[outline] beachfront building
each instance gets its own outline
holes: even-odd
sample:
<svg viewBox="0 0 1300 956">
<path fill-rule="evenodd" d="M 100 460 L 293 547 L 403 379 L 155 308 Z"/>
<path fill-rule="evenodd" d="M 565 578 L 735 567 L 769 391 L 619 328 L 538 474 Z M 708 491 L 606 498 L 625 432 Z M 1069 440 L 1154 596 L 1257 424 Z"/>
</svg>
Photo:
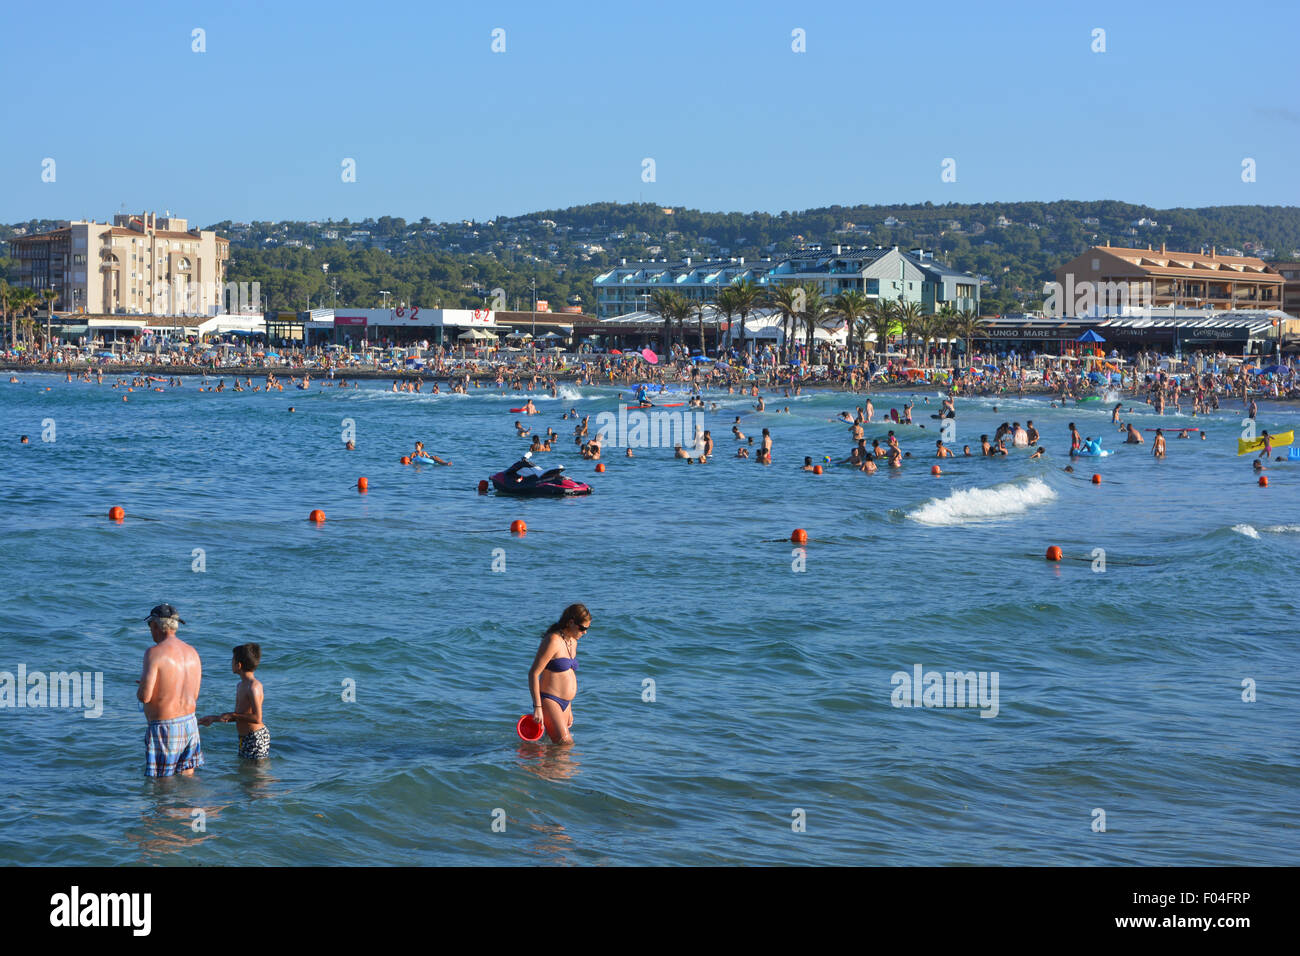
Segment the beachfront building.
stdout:
<svg viewBox="0 0 1300 956">
<path fill-rule="evenodd" d="M 671 263 L 665 258 L 630 262 L 624 258 L 620 265 L 594 279 L 597 319 L 604 319 L 644 310 L 652 293 L 659 288 L 673 288 L 691 301 L 712 302 L 720 290 L 733 283 L 748 280 L 760 286 L 768 284 L 767 276 L 773 264 L 771 259 L 745 261 L 745 257 L 694 261 L 691 256 Z"/>
<path fill-rule="evenodd" d="M 1269 265 L 1271 269 L 1281 275 L 1284 279 L 1283 298 L 1281 309 L 1290 316 L 1300 317 L 1300 262 L 1292 261 L 1270 261 Z"/>
<path fill-rule="evenodd" d="M 887 299 L 903 304 L 918 304 L 926 313 L 934 313 L 948 305 L 957 311 L 970 310 L 978 312 L 980 281 L 977 277 L 953 270 L 935 261 L 932 254 L 920 249 L 904 252 L 897 247 L 858 248 L 836 245 L 826 248 L 814 243 L 778 262 L 768 275 L 769 282 L 816 285 L 828 300 L 843 292 L 859 291 L 871 299 Z"/>
<path fill-rule="evenodd" d="M 643 311 L 655 289 L 673 288 L 692 301 L 712 302 L 723 287 L 746 279 L 765 289 L 781 284 L 813 284 L 828 298 L 853 289 L 869 297 L 919 304 L 925 312 L 935 312 L 948 305 L 959 311 L 968 309 L 979 312 L 980 279 L 937 263 L 931 254 L 919 249 L 907 253 L 895 248 L 810 244 L 778 260 L 768 258 L 747 262 L 744 258 L 695 262 L 689 257 L 681 261 L 653 260 L 622 264 L 597 277 L 593 283 L 597 302 L 596 315 L 601 320 Z"/>
<path fill-rule="evenodd" d="M 1056 269 L 1055 280 L 1062 291 L 1062 316 L 1122 314 L 1115 297 L 1121 292 L 1126 296 L 1125 304 L 1184 309 L 1229 310 L 1281 310 L 1284 278 L 1258 257 L 1219 255 L 1216 249 L 1194 253 L 1168 251 L 1162 243 L 1160 250 L 1104 246 L 1094 247 Z M 1104 289 L 1107 302 L 1098 301 Z M 1094 290 L 1090 298 L 1083 291 Z"/>
<path fill-rule="evenodd" d="M 1223 351 L 1230 355 L 1264 356 L 1291 349 L 1300 338 L 1300 322 L 1277 310 L 1241 310 L 1191 309 L 1164 305 L 1117 315 L 1061 318 L 1037 315 L 1007 315 L 984 319 L 972 340 L 975 350 L 1014 351 L 1024 357 L 1031 353 L 1060 355 L 1080 352 L 1079 337 L 1090 330 L 1102 338 L 1101 351 L 1123 354 L 1147 350 L 1168 354 Z"/>
<path fill-rule="evenodd" d="M 17 286 L 43 291 L 50 288 L 58 294 L 52 307 L 58 311 L 95 315 L 215 315 L 225 311 L 225 279 L 230 242 L 210 231 L 189 228 L 187 219 L 146 213 L 116 215 L 111 224 L 94 221 L 66 221 L 50 232 L 11 239 L 10 246 L 18 269 Z"/>
</svg>

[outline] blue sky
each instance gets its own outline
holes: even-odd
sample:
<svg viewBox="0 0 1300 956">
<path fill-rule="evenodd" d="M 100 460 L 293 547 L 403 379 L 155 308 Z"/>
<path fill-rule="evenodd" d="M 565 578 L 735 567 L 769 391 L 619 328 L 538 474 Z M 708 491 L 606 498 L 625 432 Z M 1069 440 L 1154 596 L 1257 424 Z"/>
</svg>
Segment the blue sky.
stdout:
<svg viewBox="0 0 1300 956">
<path fill-rule="evenodd" d="M 170 2 L 108 3 L 75 1 L 56 8 L 14 3 L 4 10 L 0 39 L 1 219 L 107 217 L 120 208 L 170 210 L 194 222 L 380 216 L 482 219 L 597 201 L 646 201 L 714 210 L 779 212 L 833 204 L 1114 198 L 1158 207 L 1295 203 L 1300 194 L 1300 70 L 1292 53 L 1300 28 L 1300 3 L 1096 3 L 658 2 L 646 3 Z M 941 182 L 942 162 L 955 159 L 956 182 Z M 1241 181 L 1245 158 L 1255 160 L 1256 182 Z M 356 162 L 356 182 L 342 182 L 342 162 Z M 205 31 L 206 52 L 191 51 L 196 27 Z M 55 182 L 41 181 L 44 159 L 54 159 Z M 504 29 L 505 53 L 491 51 L 496 28 Z M 1105 30 L 1105 52 L 1092 52 L 1096 28 Z M 793 52 L 794 30 L 804 30 L 806 52 Z M 642 181 L 646 158 L 654 160 L 655 182 Z"/>
</svg>

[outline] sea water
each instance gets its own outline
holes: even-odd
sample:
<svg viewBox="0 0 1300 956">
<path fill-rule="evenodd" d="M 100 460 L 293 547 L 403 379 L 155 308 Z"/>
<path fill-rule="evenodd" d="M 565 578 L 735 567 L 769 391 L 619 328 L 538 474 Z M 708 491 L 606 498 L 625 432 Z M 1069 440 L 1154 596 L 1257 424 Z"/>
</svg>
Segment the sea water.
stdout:
<svg viewBox="0 0 1300 956">
<path fill-rule="evenodd" d="M 1054 410 L 1045 398 L 960 399 L 952 446 L 972 445 L 1004 421 L 1035 421 L 1048 455 L 949 459 L 931 476 L 939 395 L 917 391 L 914 426 L 895 426 L 910 461 L 872 476 L 828 464 L 822 476 L 801 471 L 803 458 L 848 455 L 849 427 L 831 420 L 863 398 L 828 392 L 767 396 L 768 411 L 721 392 L 705 420 L 717 446 L 710 464 L 687 465 L 666 448 L 605 448 L 606 473 L 577 457 L 566 409 L 596 416 L 629 399 L 626 390 L 565 386 L 560 397 L 482 389 L 465 396 L 392 393 L 382 384 L 263 393 L 201 392 L 199 378 L 159 394 L 27 374 L 0 388 L 1 527 L 0 670 L 102 674 L 102 714 L 66 706 L 0 708 L 0 862 L 10 864 L 1287 864 L 1298 856 L 1296 565 L 1300 552 L 1300 463 L 1270 463 L 1266 489 L 1236 453 L 1240 404 L 1206 417 L 1125 413 L 1139 427 L 1205 427 L 1209 440 L 1169 438 L 1167 460 L 1125 444 L 1100 403 Z M 233 709 L 232 646 L 260 642 L 271 759 L 241 764 L 233 724 L 202 730 L 206 766 L 192 777 L 152 781 L 143 775 L 144 718 L 135 697 L 151 606 L 175 603 L 205 667 L 199 714 Z M 522 743 L 513 725 L 531 706 L 526 674 L 542 632 L 570 602 L 586 603 L 594 623 L 580 643 L 573 748 Z M 523 421 L 561 433 L 558 450 L 537 457 L 596 488 L 588 498 L 543 501 L 476 494 L 476 485 L 524 451 L 510 409 L 531 396 L 543 413 Z M 746 435 L 773 434 L 773 465 L 733 458 L 735 416 Z M 1119 454 L 1068 465 L 1069 421 Z M 1281 432 L 1298 424 L 1294 408 L 1263 403 L 1257 427 Z M 417 439 L 454 466 L 401 466 Z M 909 395 L 875 394 L 877 417 Z M 1044 561 L 1047 546 L 1062 547 L 1065 561 Z"/>
</svg>

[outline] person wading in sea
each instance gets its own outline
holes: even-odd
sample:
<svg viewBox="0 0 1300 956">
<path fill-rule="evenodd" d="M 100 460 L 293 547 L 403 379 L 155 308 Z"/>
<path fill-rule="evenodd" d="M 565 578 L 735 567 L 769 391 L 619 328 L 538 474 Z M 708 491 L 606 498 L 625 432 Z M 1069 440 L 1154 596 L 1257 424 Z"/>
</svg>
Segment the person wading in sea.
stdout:
<svg viewBox="0 0 1300 956">
<path fill-rule="evenodd" d="M 174 607 L 168 603 L 154 607 L 147 620 L 154 643 L 145 653 L 137 695 L 149 723 L 146 735 L 146 775 L 154 777 L 191 774 L 204 763 L 195 711 L 201 682 L 201 661 L 195 649 L 177 637 L 177 625 L 184 623 Z"/>
</svg>

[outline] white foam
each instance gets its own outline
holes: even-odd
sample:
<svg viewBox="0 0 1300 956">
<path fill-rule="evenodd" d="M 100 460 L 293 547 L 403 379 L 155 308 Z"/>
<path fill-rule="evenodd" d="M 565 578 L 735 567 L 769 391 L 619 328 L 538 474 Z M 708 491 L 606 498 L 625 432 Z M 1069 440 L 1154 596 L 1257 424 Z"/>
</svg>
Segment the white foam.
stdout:
<svg viewBox="0 0 1300 956">
<path fill-rule="evenodd" d="M 1230 530 L 1251 538 L 1258 539 L 1260 534 L 1254 527 L 1248 524 L 1236 524 Z"/>
<path fill-rule="evenodd" d="M 1277 525 L 1264 528 L 1263 531 L 1270 533 L 1300 533 L 1300 525 L 1289 524 L 1291 525 Z"/>
<path fill-rule="evenodd" d="M 961 525 L 977 521 L 1000 518 L 1025 512 L 1032 508 L 1057 498 L 1055 491 L 1039 478 L 1032 478 L 1023 483 L 1004 484 L 988 488 L 975 488 L 957 491 L 943 499 L 932 499 L 906 516 L 923 524 L 939 526 Z"/>
</svg>

